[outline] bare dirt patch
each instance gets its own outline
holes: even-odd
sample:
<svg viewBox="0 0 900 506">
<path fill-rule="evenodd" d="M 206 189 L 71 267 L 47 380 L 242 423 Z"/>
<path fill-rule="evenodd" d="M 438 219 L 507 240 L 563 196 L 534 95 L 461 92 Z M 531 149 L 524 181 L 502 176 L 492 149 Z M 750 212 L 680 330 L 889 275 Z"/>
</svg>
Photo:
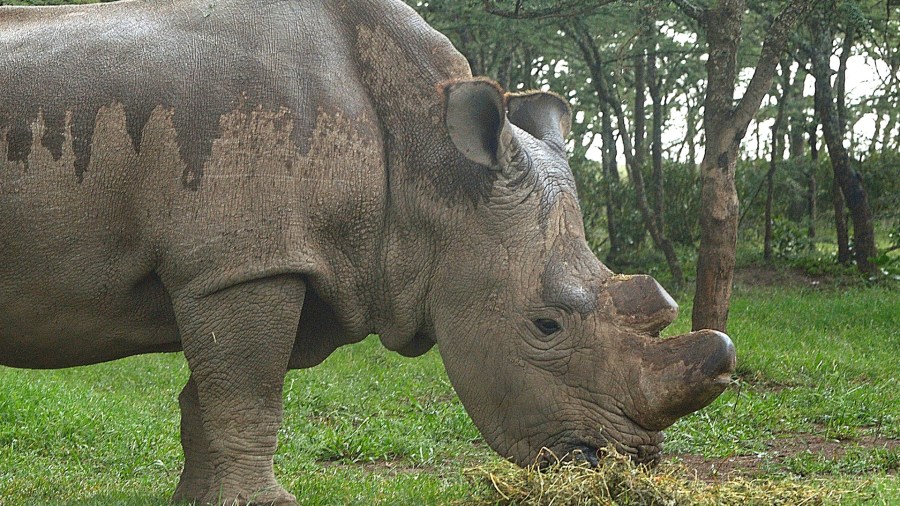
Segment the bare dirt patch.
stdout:
<svg viewBox="0 0 900 506">
<path fill-rule="evenodd" d="M 734 477 L 756 477 L 765 473 L 764 466 L 781 463 L 790 458 L 807 453 L 818 455 L 827 460 L 836 460 L 842 458 L 851 447 L 861 447 L 875 449 L 900 449 L 900 439 L 896 439 L 872 436 L 865 436 L 853 439 L 841 440 L 827 439 L 819 434 L 784 434 L 766 443 L 770 450 L 754 455 L 744 455 L 721 458 L 708 458 L 691 454 L 682 454 L 673 456 L 700 479 L 707 482 L 724 481 Z"/>
<path fill-rule="evenodd" d="M 736 285 L 747 287 L 799 286 L 817 287 L 829 284 L 833 278 L 813 276 L 799 269 L 777 269 L 772 267 L 756 265 L 735 268 L 734 275 L 734 281 Z"/>
</svg>

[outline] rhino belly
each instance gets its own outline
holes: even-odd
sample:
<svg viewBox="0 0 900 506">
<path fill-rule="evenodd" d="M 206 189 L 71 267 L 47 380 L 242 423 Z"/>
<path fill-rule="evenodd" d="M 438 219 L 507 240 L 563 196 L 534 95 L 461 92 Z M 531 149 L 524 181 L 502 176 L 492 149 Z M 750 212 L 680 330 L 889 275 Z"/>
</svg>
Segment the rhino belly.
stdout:
<svg viewBox="0 0 900 506">
<path fill-rule="evenodd" d="M 130 286 L 106 286 L 103 292 L 90 293 L 79 290 L 67 290 L 71 285 L 57 286 L 51 289 L 35 290 L 41 283 L 33 279 L 27 282 L 30 288 L 0 282 L 0 289 L 7 294 L 16 293 L 16 297 L 0 297 L 0 365 L 28 368 L 60 368 L 92 364 L 144 353 L 180 351 L 181 344 L 172 309 L 164 289 L 156 276 L 151 274 Z M 91 284 L 85 279 L 85 285 Z"/>
</svg>

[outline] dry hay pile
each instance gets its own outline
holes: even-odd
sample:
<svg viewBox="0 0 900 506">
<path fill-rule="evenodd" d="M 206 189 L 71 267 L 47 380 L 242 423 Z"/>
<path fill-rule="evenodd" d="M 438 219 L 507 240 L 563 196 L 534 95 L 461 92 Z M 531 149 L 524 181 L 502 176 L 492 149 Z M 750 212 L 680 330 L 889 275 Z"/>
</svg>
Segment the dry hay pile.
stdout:
<svg viewBox="0 0 900 506">
<path fill-rule="evenodd" d="M 598 467 L 592 468 L 582 463 L 561 462 L 542 470 L 532 467 L 523 469 L 502 461 L 488 466 L 469 469 L 466 473 L 470 480 L 481 486 L 482 493 L 467 503 L 539 506 L 626 505 L 741 505 L 818 505 L 837 502 L 847 491 L 826 490 L 811 480 L 798 481 L 791 479 L 772 480 L 735 478 L 723 482 L 706 483 L 690 475 L 690 471 L 679 464 L 666 463 L 653 470 L 633 464 L 628 458 L 612 451 L 600 450 L 607 454 Z"/>
</svg>

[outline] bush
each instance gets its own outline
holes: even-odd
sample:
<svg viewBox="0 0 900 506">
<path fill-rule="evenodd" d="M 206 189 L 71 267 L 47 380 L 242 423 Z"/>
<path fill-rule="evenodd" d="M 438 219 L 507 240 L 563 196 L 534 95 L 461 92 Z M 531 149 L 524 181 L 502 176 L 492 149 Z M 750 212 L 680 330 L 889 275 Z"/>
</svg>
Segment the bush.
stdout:
<svg viewBox="0 0 900 506">
<path fill-rule="evenodd" d="M 667 163 L 664 168 L 665 208 L 665 222 L 669 239 L 677 244 L 685 246 L 694 246 L 699 239 L 700 185 L 698 169 L 692 164 Z"/>
<path fill-rule="evenodd" d="M 854 167 L 860 174 L 867 194 L 873 215 L 877 219 L 887 219 L 900 220 L 900 153 L 894 152 L 883 152 L 874 154 Z"/>
</svg>

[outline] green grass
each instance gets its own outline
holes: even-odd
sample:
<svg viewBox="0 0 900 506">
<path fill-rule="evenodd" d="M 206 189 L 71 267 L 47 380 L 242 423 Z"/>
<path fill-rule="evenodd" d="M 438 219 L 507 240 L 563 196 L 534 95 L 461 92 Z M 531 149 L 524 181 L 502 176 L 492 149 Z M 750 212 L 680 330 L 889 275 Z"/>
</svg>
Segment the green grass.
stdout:
<svg viewBox="0 0 900 506">
<path fill-rule="evenodd" d="M 755 472 L 764 479 L 815 479 L 826 489 L 860 491 L 844 497 L 843 504 L 900 504 L 900 452 L 894 448 L 874 448 L 866 442 L 874 438 L 900 438 L 900 294 L 895 285 L 854 286 L 840 288 L 737 287 L 728 327 L 738 349 L 739 372 L 735 385 L 709 407 L 678 422 L 667 434 L 667 453 L 702 455 L 714 462 L 734 456 L 753 456 L 760 462 Z M 288 374 L 285 390 L 285 416 L 275 470 L 283 484 L 306 504 L 423 504 L 463 503 L 474 493 L 486 494 L 487 487 L 467 479 L 463 469 L 495 462 L 496 456 L 486 447 L 453 392 L 436 352 L 410 360 L 384 350 L 375 338 L 339 350 L 320 367 Z M 177 394 L 188 373 L 183 359 L 177 354 L 136 357 L 102 365 L 56 371 L 35 371 L 0 368 L 0 504 L 164 504 L 177 483 L 181 456 L 178 434 Z M 804 438 L 841 443 L 840 455 L 827 455 L 814 451 L 785 451 L 784 445 Z M 689 296 L 684 295 L 682 315 L 668 333 L 684 332 L 689 326 Z"/>
</svg>

